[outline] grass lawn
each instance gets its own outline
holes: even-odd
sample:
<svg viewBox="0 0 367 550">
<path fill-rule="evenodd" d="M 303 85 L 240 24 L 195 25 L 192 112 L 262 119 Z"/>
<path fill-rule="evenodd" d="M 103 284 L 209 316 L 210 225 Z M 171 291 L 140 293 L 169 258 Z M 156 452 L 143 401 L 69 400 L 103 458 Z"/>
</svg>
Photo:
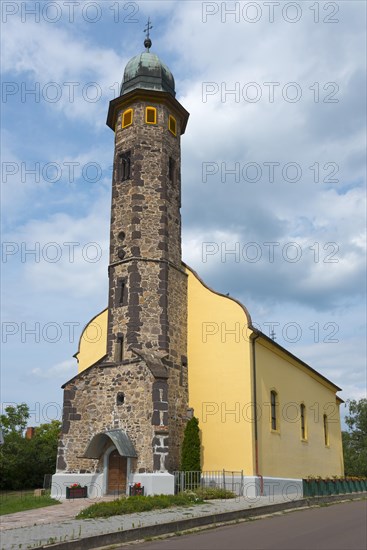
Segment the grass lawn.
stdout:
<svg viewBox="0 0 367 550">
<path fill-rule="evenodd" d="M 0 491 L 0 515 L 8 514 L 33 509 L 59 504 L 59 501 L 51 498 L 49 492 L 42 496 L 34 496 L 34 490 L 25 490 L 21 491 Z"/>
</svg>

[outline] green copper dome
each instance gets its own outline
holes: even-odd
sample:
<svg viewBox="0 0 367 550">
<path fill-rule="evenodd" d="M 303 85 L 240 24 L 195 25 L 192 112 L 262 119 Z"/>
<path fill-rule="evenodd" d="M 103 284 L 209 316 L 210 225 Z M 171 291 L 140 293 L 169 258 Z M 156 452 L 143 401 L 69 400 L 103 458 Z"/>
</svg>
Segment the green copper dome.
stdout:
<svg viewBox="0 0 367 550">
<path fill-rule="evenodd" d="M 156 54 L 146 51 L 132 58 L 127 64 L 124 73 L 123 82 L 122 80 L 120 95 L 123 95 L 135 89 L 142 89 L 167 92 L 175 97 L 175 84 L 173 75 L 169 69 L 159 58 Z"/>
</svg>

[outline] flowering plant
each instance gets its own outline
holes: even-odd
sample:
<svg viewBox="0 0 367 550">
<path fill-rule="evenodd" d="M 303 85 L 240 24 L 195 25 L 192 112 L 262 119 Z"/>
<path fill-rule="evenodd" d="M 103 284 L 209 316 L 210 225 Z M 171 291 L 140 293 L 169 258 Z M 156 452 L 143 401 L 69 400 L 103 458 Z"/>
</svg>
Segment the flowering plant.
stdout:
<svg viewBox="0 0 367 550">
<path fill-rule="evenodd" d="M 82 488 L 80 484 L 81 483 L 73 483 L 75 484 L 71 484 L 70 487 L 71 488 L 75 489 L 78 488 Z"/>
<path fill-rule="evenodd" d="M 141 489 L 141 483 L 139 482 L 134 483 L 132 486 L 134 489 Z"/>
</svg>

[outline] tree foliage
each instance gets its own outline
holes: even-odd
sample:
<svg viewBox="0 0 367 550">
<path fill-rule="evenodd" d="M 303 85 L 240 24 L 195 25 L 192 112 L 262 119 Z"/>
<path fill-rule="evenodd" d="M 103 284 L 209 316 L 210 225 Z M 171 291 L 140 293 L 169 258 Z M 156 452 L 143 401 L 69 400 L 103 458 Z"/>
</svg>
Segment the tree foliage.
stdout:
<svg viewBox="0 0 367 550">
<path fill-rule="evenodd" d="M 193 416 L 187 423 L 184 434 L 181 458 L 181 471 L 201 471 L 201 447 L 199 431 L 199 422 L 197 418 Z"/>
<path fill-rule="evenodd" d="M 358 401 L 354 400 L 348 400 L 347 404 L 349 408 L 349 414 L 346 416 L 345 421 L 349 429 L 343 433 L 343 447 L 345 474 L 349 476 L 356 476 L 367 477 L 367 399 L 365 398 Z"/>
<path fill-rule="evenodd" d="M 0 423 L 4 436 L 10 433 L 17 433 L 21 434 L 27 426 L 27 422 L 29 417 L 29 406 L 25 403 L 20 403 L 16 407 L 10 406 L 5 407 L 5 414 L 0 414 Z"/>
<path fill-rule="evenodd" d="M 0 456 L 0 468 L 1 472 L 0 483 L 0 489 L 21 489 L 37 487 L 42 487 L 45 474 L 54 473 L 56 461 L 58 436 L 60 431 L 60 422 L 55 420 L 48 424 L 43 424 L 35 428 L 33 439 L 26 439 L 24 433 L 29 417 L 29 407 L 23 403 L 15 407 L 11 406 L 6 407 L 5 412 L 0 418 L 4 436 L 4 443 L 1 447 Z"/>
</svg>

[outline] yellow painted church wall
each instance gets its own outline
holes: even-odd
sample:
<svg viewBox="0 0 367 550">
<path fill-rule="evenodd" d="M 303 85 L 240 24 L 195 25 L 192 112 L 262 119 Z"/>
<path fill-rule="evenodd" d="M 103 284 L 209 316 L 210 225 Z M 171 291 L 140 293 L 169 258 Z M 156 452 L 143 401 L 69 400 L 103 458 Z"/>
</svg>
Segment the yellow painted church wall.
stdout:
<svg viewBox="0 0 367 550">
<path fill-rule="evenodd" d="M 105 309 L 91 320 L 84 328 L 80 338 L 78 351 L 75 356 L 78 362 L 78 374 L 95 363 L 104 356 L 106 355 L 107 345 L 107 330 L 108 310 Z"/>
<path fill-rule="evenodd" d="M 238 302 L 209 290 L 191 270 L 187 269 L 188 279 L 188 366 L 189 406 L 194 409 L 194 415 L 199 419 L 202 447 L 202 469 L 206 471 L 211 470 L 243 470 L 245 475 L 253 475 L 253 456 L 251 422 L 251 395 L 250 358 L 248 340 L 247 317 L 243 308 Z"/>
<path fill-rule="evenodd" d="M 343 474 L 343 461 L 339 406 L 333 386 L 324 381 L 309 369 L 268 343 L 258 339 L 256 343 L 257 391 L 258 410 L 261 412 L 258 425 L 259 429 L 259 472 L 265 476 L 302 478 L 310 475 L 323 477 Z M 270 394 L 273 389 L 278 395 L 277 415 L 279 422 L 279 431 L 271 430 Z M 301 440 L 300 403 L 306 406 L 306 441 Z M 327 415 L 329 445 L 325 445 L 323 415 Z"/>
<path fill-rule="evenodd" d="M 252 331 L 248 329 L 249 319 L 243 306 L 236 301 L 213 291 L 206 287 L 193 271 L 186 267 L 188 278 L 188 367 L 189 405 L 198 419 L 201 432 L 203 470 L 243 470 L 245 475 L 255 475 L 255 465 L 252 381 L 252 353 L 249 341 Z M 259 473 L 265 476 L 284 477 L 330 476 L 343 474 L 343 461 L 339 409 L 334 386 L 268 341 L 258 337 L 255 344 L 256 354 L 259 460 Z M 80 338 L 78 351 L 75 355 L 78 361 L 78 372 L 82 372 L 106 355 L 107 341 L 107 308 L 86 324 Z M 275 390 L 278 395 L 278 408 L 279 430 L 275 432 L 271 431 L 270 408 L 270 390 Z M 299 405 L 305 403 L 307 440 L 301 441 Z M 324 443 L 323 413 L 328 415 L 329 446 Z"/>
</svg>

